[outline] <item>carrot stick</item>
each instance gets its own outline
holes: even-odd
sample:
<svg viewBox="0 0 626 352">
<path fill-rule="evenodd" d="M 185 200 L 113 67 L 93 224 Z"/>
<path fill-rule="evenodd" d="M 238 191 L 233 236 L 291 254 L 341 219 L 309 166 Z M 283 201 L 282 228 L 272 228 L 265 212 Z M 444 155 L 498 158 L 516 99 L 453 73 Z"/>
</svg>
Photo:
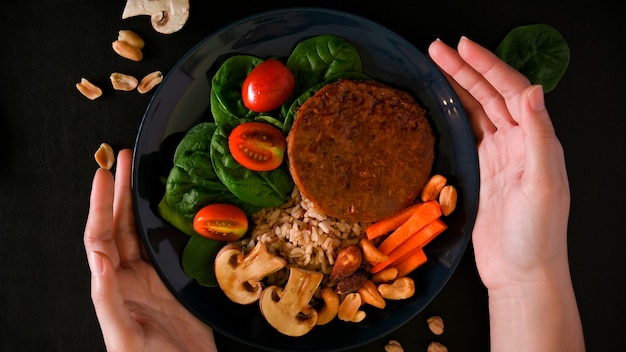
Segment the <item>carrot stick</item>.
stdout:
<svg viewBox="0 0 626 352">
<path fill-rule="evenodd" d="M 397 277 L 401 277 L 406 276 L 418 267 L 426 262 L 427 258 L 425 253 L 422 247 L 418 247 L 418 248 L 414 250 L 398 260 L 394 267 L 398 270 Z"/>
<path fill-rule="evenodd" d="M 391 265 L 395 264 L 403 257 L 411 252 L 428 244 L 433 239 L 447 228 L 447 226 L 439 217 L 425 226 L 411 237 L 399 247 L 389 253 L 389 260 L 374 265 L 370 270 L 371 273 L 376 273 Z"/>
<path fill-rule="evenodd" d="M 421 207 L 424 203 L 417 203 L 407 207 L 392 215 L 386 218 L 379 220 L 367 227 L 366 232 L 367 238 L 370 240 L 395 230 L 408 220 L 417 208 Z"/>
<path fill-rule="evenodd" d="M 414 234 L 429 223 L 441 216 L 441 209 L 437 201 L 433 201 L 423 202 L 421 207 L 417 208 L 411 217 L 386 238 L 379 246 L 379 250 L 384 254 L 390 255 L 388 254 L 398 247 Z"/>
</svg>

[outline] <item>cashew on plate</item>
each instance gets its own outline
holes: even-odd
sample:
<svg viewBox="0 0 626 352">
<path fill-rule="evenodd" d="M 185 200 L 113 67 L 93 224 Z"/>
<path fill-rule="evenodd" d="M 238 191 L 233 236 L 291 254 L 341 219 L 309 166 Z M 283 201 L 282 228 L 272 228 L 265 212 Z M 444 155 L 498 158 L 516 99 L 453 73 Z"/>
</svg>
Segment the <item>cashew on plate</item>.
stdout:
<svg viewBox="0 0 626 352">
<path fill-rule="evenodd" d="M 181 29 L 187 21 L 189 16 L 189 0 L 128 0 L 122 14 L 122 19 L 125 19 L 136 16 L 145 15 L 151 16 L 151 22 L 153 27 L 157 32 L 165 34 L 171 34 Z"/>
</svg>

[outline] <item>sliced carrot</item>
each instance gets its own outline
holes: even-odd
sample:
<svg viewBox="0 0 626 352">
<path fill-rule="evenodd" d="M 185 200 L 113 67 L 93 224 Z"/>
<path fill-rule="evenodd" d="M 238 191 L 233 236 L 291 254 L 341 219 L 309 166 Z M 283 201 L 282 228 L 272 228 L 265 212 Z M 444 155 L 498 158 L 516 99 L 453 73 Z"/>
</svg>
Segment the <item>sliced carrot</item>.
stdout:
<svg viewBox="0 0 626 352">
<path fill-rule="evenodd" d="M 432 200 L 424 203 L 414 211 L 410 218 L 387 237 L 378 247 L 381 252 L 388 255 L 408 239 L 429 223 L 441 216 L 441 209 L 437 201 Z"/>
<path fill-rule="evenodd" d="M 418 247 L 418 248 L 414 250 L 398 260 L 396 264 L 392 265 L 397 269 L 397 277 L 401 277 L 406 276 L 420 266 L 425 263 L 426 263 L 427 259 L 426 255 L 422 247 Z"/>
<path fill-rule="evenodd" d="M 374 265 L 370 270 L 371 273 L 376 273 L 391 265 L 393 265 L 406 255 L 413 251 L 426 245 L 447 228 L 447 226 L 439 217 L 425 226 L 406 241 L 399 247 L 389 253 L 389 260 Z"/>
<path fill-rule="evenodd" d="M 377 221 L 367 227 L 366 232 L 367 238 L 370 240 L 388 233 L 395 230 L 408 220 L 411 216 L 415 212 L 417 208 L 421 207 L 423 203 L 417 203 L 407 207 L 403 209 L 391 216 Z"/>
</svg>

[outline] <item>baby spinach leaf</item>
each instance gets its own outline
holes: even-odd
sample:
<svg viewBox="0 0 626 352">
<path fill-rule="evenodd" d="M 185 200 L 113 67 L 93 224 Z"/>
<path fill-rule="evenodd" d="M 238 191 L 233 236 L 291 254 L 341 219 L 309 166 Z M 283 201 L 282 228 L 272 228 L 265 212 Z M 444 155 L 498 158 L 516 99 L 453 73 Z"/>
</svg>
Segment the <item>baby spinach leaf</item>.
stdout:
<svg viewBox="0 0 626 352">
<path fill-rule="evenodd" d="M 215 172 L 224 185 L 228 188 L 228 190 L 243 202 L 258 207 L 276 207 L 281 205 L 287 201 L 293 189 L 294 185 L 293 181 L 289 172 L 284 165 L 271 171 L 265 172 L 252 171 L 240 165 L 232 156 L 228 147 L 228 133 L 219 126 L 213 136 L 211 143 L 211 158 Z"/>
<path fill-rule="evenodd" d="M 218 285 L 214 270 L 214 264 L 215 258 L 220 249 L 225 245 L 225 242 L 208 239 L 194 233 L 190 238 L 183 250 L 181 260 L 181 264 L 184 272 L 191 278 L 195 279 L 201 286 L 210 287 L 217 287 Z"/>
<path fill-rule="evenodd" d="M 541 84 L 546 92 L 553 90 L 564 74 L 569 64 L 570 56 L 569 46 L 561 34 L 550 25 L 540 23 L 516 27 L 509 32 L 495 50 L 496 55 L 523 74 L 534 84 Z"/>
</svg>

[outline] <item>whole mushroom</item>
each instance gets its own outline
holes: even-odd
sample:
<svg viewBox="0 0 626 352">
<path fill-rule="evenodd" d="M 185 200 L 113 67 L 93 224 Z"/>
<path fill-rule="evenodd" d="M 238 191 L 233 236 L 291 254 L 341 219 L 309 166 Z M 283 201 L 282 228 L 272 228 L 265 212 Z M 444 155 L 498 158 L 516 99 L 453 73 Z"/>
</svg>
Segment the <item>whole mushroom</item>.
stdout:
<svg viewBox="0 0 626 352">
<path fill-rule="evenodd" d="M 187 21 L 189 16 L 189 0 L 128 0 L 122 14 L 122 19 L 142 15 L 147 15 L 151 16 L 151 22 L 154 29 L 159 32 L 165 34 L 171 34 L 181 29 Z"/>
<path fill-rule="evenodd" d="M 317 272 L 295 267 L 290 267 L 289 277 L 286 285 L 284 289 L 278 286 L 269 286 L 262 293 L 259 301 L 261 313 L 270 325 L 283 334 L 294 337 L 301 336 L 311 331 L 316 324 L 318 317 L 317 311 L 309 304 L 315 292 L 322 280 L 323 274 Z"/>
<path fill-rule="evenodd" d="M 217 253 L 214 266 L 217 281 L 220 288 L 231 301 L 241 304 L 250 304 L 258 300 L 262 293 L 264 286 L 261 280 L 265 277 L 285 267 L 286 261 L 279 257 L 272 255 L 260 241 L 255 246 L 248 254 L 244 255 L 243 249 L 233 243 L 227 244 Z"/>
</svg>

